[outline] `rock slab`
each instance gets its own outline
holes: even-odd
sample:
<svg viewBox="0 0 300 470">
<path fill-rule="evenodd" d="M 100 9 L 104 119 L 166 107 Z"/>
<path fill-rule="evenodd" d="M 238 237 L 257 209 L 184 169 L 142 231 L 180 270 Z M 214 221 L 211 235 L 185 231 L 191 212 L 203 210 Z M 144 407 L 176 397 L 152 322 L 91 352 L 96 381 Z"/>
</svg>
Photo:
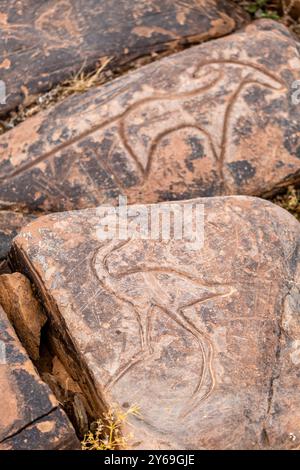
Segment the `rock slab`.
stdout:
<svg viewBox="0 0 300 470">
<path fill-rule="evenodd" d="M 46 324 L 47 318 L 40 305 L 35 297 L 28 279 L 20 273 L 14 273 L 12 274 L 4 274 L 0 276 L 0 303 L 4 309 L 11 323 L 14 327 L 22 344 L 25 348 L 29 356 L 33 361 L 37 361 L 40 356 L 40 337 L 42 327 Z"/>
<path fill-rule="evenodd" d="M 79 449 L 79 443 L 71 424 L 48 387 L 38 376 L 33 365 L 19 341 L 1 306 L 0 307 L 0 397 L 1 401 L 0 414 L 0 450 L 36 450 Z"/>
<path fill-rule="evenodd" d="M 110 66 L 114 68 L 126 65 L 138 57 L 174 49 L 178 45 L 207 40 L 228 34 L 245 22 L 246 16 L 242 9 L 225 0 L 188 0 L 182 1 L 166 0 L 162 2 L 157 0 L 112 0 L 108 2 L 104 0 L 2 0 L 0 8 L 0 78 L 6 85 L 6 103 L 1 100 L 0 113 L 3 114 L 21 104 L 29 104 L 38 93 L 47 91 L 60 82 L 83 69 L 91 69 L 108 58 L 112 58 Z"/>
<path fill-rule="evenodd" d="M 139 237 L 102 240 L 101 229 L 113 222 L 95 209 L 50 215 L 41 218 L 27 226 L 14 241 L 11 257 L 16 269 L 27 272 L 44 300 L 54 335 L 59 334 L 60 353 L 59 360 L 63 363 L 73 357 L 73 368 L 88 372 L 98 395 L 108 408 L 116 404 L 124 411 L 137 404 L 141 415 L 129 417 L 129 429 L 133 436 L 128 446 L 142 449 L 295 449 L 300 447 L 300 385 L 299 372 L 300 354 L 299 291 L 300 269 L 300 225 L 293 217 L 281 208 L 260 199 L 242 196 L 193 200 L 194 208 L 199 204 L 204 209 L 203 244 L 193 248 L 183 239 L 150 239 Z M 162 204 L 160 209 L 174 214 L 173 220 L 178 220 L 180 213 L 188 209 L 189 200 L 181 203 Z M 150 210 L 150 206 L 131 206 L 129 227 L 136 225 L 140 214 Z"/>
<path fill-rule="evenodd" d="M 300 107 L 292 98 L 294 80 L 300 80 L 300 63 L 297 44 L 286 28 L 273 21 L 262 20 L 247 27 L 242 31 L 171 56 L 87 93 L 67 99 L 47 112 L 38 114 L 2 137 L 0 144 L 0 204 L 26 205 L 28 210 L 56 211 L 94 207 L 102 203 L 115 203 L 118 195 L 126 195 L 130 203 L 145 203 L 229 194 L 262 195 L 300 179 Z"/>
</svg>

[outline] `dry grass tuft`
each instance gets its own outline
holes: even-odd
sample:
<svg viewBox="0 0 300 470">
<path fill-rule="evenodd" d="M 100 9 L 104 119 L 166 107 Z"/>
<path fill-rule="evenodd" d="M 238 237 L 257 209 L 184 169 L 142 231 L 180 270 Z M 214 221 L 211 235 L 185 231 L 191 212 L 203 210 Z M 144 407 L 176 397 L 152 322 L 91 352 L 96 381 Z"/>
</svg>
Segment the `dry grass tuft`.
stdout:
<svg viewBox="0 0 300 470">
<path fill-rule="evenodd" d="M 40 111 L 48 108 L 52 105 L 75 93 L 82 93 L 94 86 L 100 85 L 107 81 L 112 76 L 112 72 L 105 70 L 111 61 L 112 57 L 109 58 L 103 58 L 100 62 L 99 66 L 92 72 L 88 73 L 84 71 L 84 66 L 74 76 L 58 85 L 45 94 L 39 96 L 34 103 L 26 107 L 20 106 L 16 111 L 12 111 L 6 119 L 0 122 L 0 135 L 13 128 L 18 124 L 24 121 L 28 118 L 36 114 Z"/>
<path fill-rule="evenodd" d="M 91 429 L 85 436 L 82 442 L 82 450 L 107 450 L 126 449 L 133 436 L 132 435 L 124 436 L 122 434 L 122 428 L 127 422 L 129 416 L 140 416 L 139 407 L 135 405 L 133 405 L 125 412 L 119 408 L 115 407 L 108 411 L 105 416 L 92 424 Z"/>
<path fill-rule="evenodd" d="M 295 186 L 289 186 L 286 191 L 285 193 L 275 196 L 272 200 L 272 202 L 287 210 L 288 211 L 297 218 L 298 221 L 300 221 L 300 187 L 298 188 L 293 187 Z"/>
<path fill-rule="evenodd" d="M 108 65 L 112 60 L 112 57 L 102 59 L 100 64 L 98 68 L 94 71 L 90 73 L 83 72 L 83 68 L 73 77 L 72 77 L 56 87 L 56 94 L 60 96 L 61 98 L 65 98 L 70 95 L 76 93 L 82 93 L 86 91 L 92 87 L 102 84 L 106 79 L 106 77 L 103 73 L 104 69 L 106 69 Z"/>
</svg>

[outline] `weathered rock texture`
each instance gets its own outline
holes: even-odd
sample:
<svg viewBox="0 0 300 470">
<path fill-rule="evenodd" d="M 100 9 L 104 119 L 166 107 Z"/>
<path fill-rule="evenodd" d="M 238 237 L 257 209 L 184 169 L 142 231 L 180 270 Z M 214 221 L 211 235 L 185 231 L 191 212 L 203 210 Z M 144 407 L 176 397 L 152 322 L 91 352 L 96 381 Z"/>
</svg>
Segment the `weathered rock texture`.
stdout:
<svg viewBox="0 0 300 470">
<path fill-rule="evenodd" d="M 285 2 L 284 2 L 286 7 L 285 9 L 281 9 L 281 14 L 286 14 L 291 18 L 295 20 L 298 20 L 300 16 L 300 1 L 298 0 L 285 0 Z M 280 0 L 277 0 L 276 4 L 277 3 L 280 9 L 281 6 L 282 8 L 282 2 L 281 4 Z"/>
<path fill-rule="evenodd" d="M 226 194 L 243 194 L 260 195 L 300 178 L 300 106 L 290 98 L 294 80 L 300 79 L 300 62 L 296 43 L 284 27 L 272 21 L 262 21 L 247 27 L 242 32 L 195 47 L 151 65 L 105 86 L 66 100 L 49 111 L 35 116 L 2 137 L 0 144 L 0 199 L 2 203 L 27 204 L 28 209 L 63 210 L 91 207 L 104 202 L 115 202 L 119 194 L 126 194 L 131 202 L 149 202 Z"/>
<path fill-rule="evenodd" d="M 0 303 L 4 309 L 19 335 L 20 339 L 31 359 L 35 360 L 39 359 L 40 340 L 41 328 L 45 325 L 47 318 L 34 295 L 29 281 L 25 276 L 20 273 L 15 273 L 11 274 L 5 274 L 0 276 Z"/>
<path fill-rule="evenodd" d="M 4 258 L 7 254 L 10 248 L 11 241 L 17 234 L 20 228 L 24 226 L 36 217 L 29 215 L 25 215 L 21 213 L 15 212 L 11 210 L 0 210 L 0 260 Z"/>
<path fill-rule="evenodd" d="M 99 229 L 110 219 L 102 219 L 96 209 L 49 215 L 28 225 L 14 241 L 11 257 L 16 268 L 27 273 L 36 285 L 48 312 L 54 341 L 58 346 L 59 360 L 80 376 L 87 374 L 95 390 L 94 400 L 126 409 L 136 403 L 140 408 L 141 418 L 130 417 L 130 432 L 135 433 L 130 445 L 140 448 L 216 449 L 300 448 L 300 383 L 299 372 L 300 354 L 299 287 L 300 265 L 299 259 L 300 225 L 293 217 L 281 208 L 259 199 L 242 197 L 209 198 L 193 201 L 204 204 L 204 246 L 196 249 L 184 240 L 101 240 Z M 187 207 L 188 201 L 173 205 L 177 221 L 181 210 Z M 132 211 L 130 225 L 138 222 Z M 134 206 L 131 210 L 141 212 L 141 207 Z"/>
<path fill-rule="evenodd" d="M 43 449 L 54 449 L 79 448 L 79 443 L 73 429 L 47 385 L 40 380 L 32 364 L 17 337 L 2 308 L 0 306 L 0 394 L 1 398 L 0 413 L 0 450 Z"/>
<path fill-rule="evenodd" d="M 187 44 L 215 38 L 231 32 L 245 21 L 246 15 L 240 8 L 234 7 L 230 1 L 222 0 L 187 0 L 181 1 L 167 0 L 163 2 L 156 0 L 109 0 L 29 0 L 2 0 L 0 7 L 0 79 L 6 83 L 7 103 L 0 106 L 0 112 L 4 113 L 22 103 L 27 104 L 40 92 L 48 90 L 53 86 L 83 68 L 90 69 L 108 57 L 112 57 L 111 68 L 127 64 L 135 58 L 174 48 L 179 44 Z"/>
</svg>

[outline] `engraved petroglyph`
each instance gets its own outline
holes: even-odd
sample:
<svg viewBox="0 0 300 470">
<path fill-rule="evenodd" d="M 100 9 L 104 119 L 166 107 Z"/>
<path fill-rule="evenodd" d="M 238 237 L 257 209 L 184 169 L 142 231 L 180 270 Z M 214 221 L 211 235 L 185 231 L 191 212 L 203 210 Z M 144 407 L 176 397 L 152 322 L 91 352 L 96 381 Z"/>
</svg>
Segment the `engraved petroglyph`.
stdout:
<svg viewBox="0 0 300 470">
<path fill-rule="evenodd" d="M 208 0 L 197 2 L 190 0 L 183 4 L 169 0 L 164 1 L 152 0 L 151 5 L 146 0 L 112 0 L 108 2 L 97 0 L 34 0 L 1 0 L 0 56 L 5 60 L 9 58 L 12 62 L 5 72 L 5 81 L 9 84 L 10 92 L 7 104 L 0 109 L 1 114 L 11 111 L 17 106 L 33 99 L 38 93 L 46 91 L 83 69 L 90 70 L 98 66 L 104 57 L 114 57 L 110 66 L 114 69 L 129 63 L 137 57 L 171 50 L 182 44 L 198 42 L 225 35 L 244 24 L 248 17 L 238 6 L 233 12 L 230 4 L 223 0 Z"/>
<path fill-rule="evenodd" d="M 190 274 L 178 271 L 172 268 L 138 266 L 115 274 L 111 273 L 108 266 L 111 255 L 125 247 L 131 240 L 121 241 L 114 240 L 99 247 L 95 252 L 91 261 L 91 269 L 103 288 L 122 304 L 126 304 L 133 313 L 139 326 L 140 342 L 140 351 L 126 364 L 121 366 L 106 385 L 107 390 L 111 388 L 138 363 L 150 358 L 154 352 L 155 339 L 151 333 L 151 322 L 154 309 L 158 309 L 164 314 L 189 333 L 197 341 L 198 351 L 194 353 L 199 355 L 199 374 L 196 386 L 181 415 L 183 417 L 190 413 L 212 394 L 215 384 L 215 377 L 213 365 L 214 347 L 208 333 L 194 324 L 188 317 L 185 312 L 187 308 L 192 308 L 216 298 L 224 298 L 230 296 L 235 292 L 235 287 L 228 285 L 208 284 Z M 141 294 L 132 295 L 128 290 L 129 281 L 142 285 Z"/>
</svg>

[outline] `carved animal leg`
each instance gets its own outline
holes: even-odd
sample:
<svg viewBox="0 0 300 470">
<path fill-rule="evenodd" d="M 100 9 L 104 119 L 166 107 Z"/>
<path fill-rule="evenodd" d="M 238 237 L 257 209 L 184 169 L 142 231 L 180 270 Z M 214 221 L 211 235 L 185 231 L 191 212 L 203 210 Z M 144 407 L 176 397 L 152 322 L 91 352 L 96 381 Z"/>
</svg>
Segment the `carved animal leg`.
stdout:
<svg viewBox="0 0 300 470">
<path fill-rule="evenodd" d="M 105 389 L 110 389 L 131 369 L 137 364 L 149 358 L 153 354 L 153 350 L 151 344 L 150 331 L 151 317 L 151 313 L 153 309 L 153 305 L 151 304 L 142 309 L 138 308 L 134 308 L 136 316 L 138 321 L 140 338 L 141 349 L 132 357 L 128 363 L 118 369 L 117 371 L 107 384 L 106 383 Z"/>
<path fill-rule="evenodd" d="M 174 308 L 174 310 L 164 309 L 167 314 L 171 318 L 184 329 L 192 334 L 198 343 L 202 358 L 201 365 L 201 369 L 199 373 L 199 379 L 190 401 L 187 405 L 187 410 L 180 414 L 180 419 L 192 412 L 195 407 L 210 395 L 214 387 L 215 381 L 212 368 L 213 347 L 210 340 L 206 334 L 200 330 L 191 322 L 186 318 L 182 312 L 182 309 L 178 309 Z M 203 394 L 201 393 L 204 386 L 207 386 L 207 391 Z"/>
</svg>

